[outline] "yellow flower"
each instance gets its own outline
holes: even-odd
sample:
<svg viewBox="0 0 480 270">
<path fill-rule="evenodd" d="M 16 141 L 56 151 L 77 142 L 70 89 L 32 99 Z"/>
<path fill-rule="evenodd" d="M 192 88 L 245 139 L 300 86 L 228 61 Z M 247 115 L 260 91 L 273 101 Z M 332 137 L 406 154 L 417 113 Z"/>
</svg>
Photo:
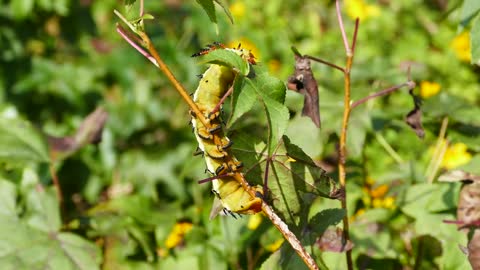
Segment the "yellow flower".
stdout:
<svg viewBox="0 0 480 270">
<path fill-rule="evenodd" d="M 467 151 L 467 146 L 463 143 L 455 143 L 455 144 L 448 146 L 448 147 L 444 155 L 442 162 L 442 166 L 447 169 L 452 169 L 468 163 L 472 158 L 472 155 L 468 152 Z"/>
<path fill-rule="evenodd" d="M 373 188 L 371 188 L 369 193 L 372 198 L 383 198 L 388 191 L 389 187 L 388 185 L 384 184 L 382 184 L 377 187 Z"/>
<path fill-rule="evenodd" d="M 280 70 L 281 66 L 281 62 L 280 61 L 276 59 L 271 59 L 273 60 L 268 61 L 268 68 L 270 72 L 275 74 L 276 73 Z M 290 156 L 289 159 L 291 159 Z"/>
<path fill-rule="evenodd" d="M 266 246 L 265 249 L 270 252 L 274 252 L 280 248 L 284 241 L 284 239 L 282 238 L 280 239 L 279 239 L 274 242 L 273 243 Z"/>
<path fill-rule="evenodd" d="M 389 190 L 389 185 L 385 184 L 381 184 L 374 187 L 375 180 L 369 176 L 366 180 L 365 186 L 361 188 L 365 195 L 361 198 L 364 205 L 365 205 L 365 209 L 364 209 L 359 209 L 355 215 L 356 216 L 363 214 L 366 209 L 370 208 L 378 208 L 395 209 L 395 198 L 391 196 L 386 196 Z"/>
<path fill-rule="evenodd" d="M 372 203 L 373 208 L 381 208 L 383 206 L 383 202 L 382 199 L 378 198 L 374 198 L 372 202 Z"/>
<path fill-rule="evenodd" d="M 426 81 L 422 81 L 420 84 L 420 95 L 424 98 L 428 98 L 435 95 L 439 92 L 441 88 L 440 84 L 439 84 L 435 82 Z"/>
<path fill-rule="evenodd" d="M 192 229 L 193 225 L 192 223 L 188 222 L 179 222 L 174 225 L 174 226 L 172 230 L 165 241 L 165 246 L 169 249 L 173 248 L 177 246 L 183 242 L 183 239 L 186 233 L 187 233 Z"/>
<path fill-rule="evenodd" d="M 241 48 L 242 48 L 250 50 L 250 51 L 254 56 L 256 60 L 259 60 L 260 58 L 260 53 L 257 47 L 249 40 L 243 37 L 242 38 L 232 41 L 227 44 L 227 47 L 233 48 L 237 48 L 240 44 Z"/>
<path fill-rule="evenodd" d="M 164 257 L 168 256 L 168 250 L 162 248 L 158 248 L 156 251 L 157 255 L 161 258 L 166 258 Z"/>
<path fill-rule="evenodd" d="M 370 17 L 376 17 L 380 15 L 380 8 L 376 5 L 370 5 L 365 3 L 364 0 L 346 0 L 345 2 L 346 12 L 349 17 L 353 19 L 359 18 L 362 21 Z"/>
<path fill-rule="evenodd" d="M 262 220 L 262 215 L 260 213 L 256 213 L 258 214 L 252 215 L 250 217 L 247 226 L 247 228 L 251 230 L 255 230 L 261 224 Z"/>
<path fill-rule="evenodd" d="M 460 61 L 470 62 L 471 60 L 470 38 L 470 35 L 468 31 L 465 31 L 455 37 L 451 43 L 450 46 L 454 51 L 458 59 L 462 60 Z"/>
<path fill-rule="evenodd" d="M 382 203 L 382 207 L 388 209 L 394 209 L 396 207 L 395 204 L 395 198 L 391 196 L 388 196 L 384 198 Z"/>
<path fill-rule="evenodd" d="M 245 14 L 245 9 L 246 11 L 245 4 L 243 1 L 236 1 L 230 5 L 230 11 L 232 15 L 233 16 L 238 19 L 242 18 Z"/>
<path fill-rule="evenodd" d="M 358 218 L 366 212 L 365 208 L 360 208 L 362 209 L 359 209 L 349 218 L 350 222 L 354 222 L 355 220 L 360 219 Z"/>
</svg>

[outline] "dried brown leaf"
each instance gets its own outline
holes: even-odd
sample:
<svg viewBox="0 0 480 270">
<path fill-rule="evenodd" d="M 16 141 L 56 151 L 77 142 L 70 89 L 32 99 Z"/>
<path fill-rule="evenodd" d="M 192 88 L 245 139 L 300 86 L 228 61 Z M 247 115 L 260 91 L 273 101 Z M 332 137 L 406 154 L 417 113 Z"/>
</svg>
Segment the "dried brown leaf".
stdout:
<svg viewBox="0 0 480 270">
<path fill-rule="evenodd" d="M 319 102 L 318 85 L 316 80 L 313 75 L 311 68 L 311 63 L 309 59 L 304 56 L 295 55 L 295 68 L 294 75 L 290 76 L 287 83 L 288 89 L 298 92 L 304 95 L 304 106 L 302 111 L 302 115 L 310 117 L 316 126 L 320 128 L 321 124 L 319 108 Z"/>
<path fill-rule="evenodd" d="M 51 155 L 53 159 L 62 159 L 72 154 L 88 144 L 98 144 L 101 140 L 101 135 L 108 116 L 108 113 L 103 108 L 99 107 L 87 116 L 73 136 L 57 137 L 47 135 L 47 138 L 50 149 Z"/>
<path fill-rule="evenodd" d="M 317 244 L 322 251 L 339 252 L 345 252 L 353 248 L 354 244 L 349 240 L 344 243 L 343 234 L 343 230 L 339 228 L 329 227 L 323 234 L 318 240 L 317 238 Z"/>
<path fill-rule="evenodd" d="M 421 106 L 421 100 L 414 94 L 412 90 L 408 93 L 412 96 L 414 103 L 414 109 L 412 110 L 406 115 L 405 120 L 407 124 L 411 127 L 419 138 L 423 139 L 425 134 L 422 123 L 422 112 L 420 108 Z"/>
</svg>

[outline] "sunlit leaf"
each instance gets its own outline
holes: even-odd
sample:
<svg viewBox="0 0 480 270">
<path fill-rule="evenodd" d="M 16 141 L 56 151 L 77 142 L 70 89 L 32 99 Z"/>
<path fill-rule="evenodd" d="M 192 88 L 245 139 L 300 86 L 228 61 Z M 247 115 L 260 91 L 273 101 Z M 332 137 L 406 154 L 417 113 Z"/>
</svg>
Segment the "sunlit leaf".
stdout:
<svg viewBox="0 0 480 270">
<path fill-rule="evenodd" d="M 101 141 L 101 137 L 104 126 L 108 117 L 107 112 L 103 108 L 99 107 L 87 116 L 81 124 L 75 134 L 71 136 L 60 137 L 48 136 L 47 137 L 50 148 L 51 156 L 57 159 L 63 159 L 74 153 L 83 147 L 89 144 L 97 144 Z"/>
<path fill-rule="evenodd" d="M 217 50 L 213 50 L 206 54 L 201 57 L 200 63 L 207 63 L 218 64 L 228 66 L 236 69 L 239 73 L 244 75 L 248 75 L 250 69 L 249 64 L 236 53 L 232 51 L 228 50 L 219 49 Z"/>
<path fill-rule="evenodd" d="M 462 6 L 460 18 L 463 25 L 467 25 L 474 17 L 480 10 L 480 2 L 475 0 L 464 0 Z"/>
<path fill-rule="evenodd" d="M 0 160 L 10 162 L 23 162 L 27 161 L 44 162 L 49 162 L 49 157 L 47 148 L 43 137 L 38 130 L 31 126 L 31 124 L 18 118 L 10 119 L 4 118 L 0 118 Z"/>
<path fill-rule="evenodd" d="M 233 18 L 227 5 L 223 0 L 214 0 L 217 4 L 221 6 L 227 16 L 232 24 L 234 23 Z"/>
<path fill-rule="evenodd" d="M 476 19 L 474 22 L 470 32 L 471 52 L 471 63 L 474 64 L 480 65 L 480 19 Z M 480 1 L 475 1 L 479 7 L 480 10 Z"/>
<path fill-rule="evenodd" d="M 333 198 L 337 198 L 341 196 L 341 192 L 337 184 L 299 148 L 291 143 L 289 139 L 284 136 L 273 154 L 269 155 L 265 144 L 246 135 L 236 136 L 233 148 L 236 157 L 244 163 L 247 180 L 257 184 L 263 181 L 268 163 L 267 183 L 269 194 L 273 206 L 279 215 L 285 220 L 287 224 L 296 224 L 301 212 L 306 210 L 312 199 L 318 196 Z"/>
<path fill-rule="evenodd" d="M 9 191 L 0 201 L 0 214 L 0 269 L 36 269 L 39 265 L 48 269 L 65 269 L 69 270 L 90 269 L 99 269 L 101 258 L 99 248 L 94 244 L 73 233 L 60 231 L 60 218 L 56 194 L 51 187 L 45 190 L 37 188 L 38 182 L 34 179 L 29 179 L 36 176 L 26 170 L 23 182 L 25 182 L 22 192 L 26 197 L 27 216 L 19 216 L 14 209 L 18 208 L 17 199 L 12 184 L 5 180 L 0 180 L 0 190 Z"/>
<path fill-rule="evenodd" d="M 217 19 L 215 9 L 214 1 L 212 0 L 196 0 L 202 7 L 207 14 L 210 19 L 210 21 L 216 24 L 217 23 Z"/>
</svg>

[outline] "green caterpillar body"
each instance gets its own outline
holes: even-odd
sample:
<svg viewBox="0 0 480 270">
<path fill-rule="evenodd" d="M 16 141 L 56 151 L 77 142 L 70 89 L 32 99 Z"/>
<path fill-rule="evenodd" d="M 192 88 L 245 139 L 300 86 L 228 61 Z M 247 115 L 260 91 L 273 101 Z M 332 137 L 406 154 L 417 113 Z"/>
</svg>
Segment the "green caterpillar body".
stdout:
<svg viewBox="0 0 480 270">
<path fill-rule="evenodd" d="M 252 214 L 261 211 L 262 200 L 258 197 L 253 198 L 232 175 L 240 172 L 242 165 L 232 154 L 229 148 L 232 143 L 225 135 L 222 124 L 219 112 L 212 113 L 228 90 L 232 84 L 236 75 L 233 69 L 229 67 L 215 64 L 211 64 L 202 76 L 199 84 L 194 94 L 194 101 L 210 124 L 212 128 L 208 129 L 195 117 L 192 118 L 192 123 L 199 148 L 203 152 L 207 168 L 210 172 L 218 177 L 212 181 L 213 188 L 212 190 L 216 195 L 216 199 L 212 210 L 211 217 L 215 217 L 222 209 L 225 213 Z M 253 58 L 249 51 L 242 49 L 226 49 L 234 52 L 250 63 L 254 63 Z M 262 194 L 262 186 L 255 186 L 255 190 Z M 220 202 L 219 206 L 215 206 L 215 202 Z"/>
</svg>

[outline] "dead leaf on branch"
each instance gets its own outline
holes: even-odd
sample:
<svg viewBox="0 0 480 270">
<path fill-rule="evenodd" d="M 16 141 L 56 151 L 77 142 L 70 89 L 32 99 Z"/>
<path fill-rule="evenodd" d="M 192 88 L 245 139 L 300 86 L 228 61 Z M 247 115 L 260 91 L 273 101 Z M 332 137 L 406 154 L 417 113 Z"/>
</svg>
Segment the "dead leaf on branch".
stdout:
<svg viewBox="0 0 480 270">
<path fill-rule="evenodd" d="M 320 238 L 318 238 L 316 243 L 320 249 L 320 250 L 324 251 L 337 252 L 345 252 L 353 248 L 354 244 L 349 240 L 344 243 L 343 238 L 343 231 L 339 228 L 332 227 L 328 228 Z"/>
<path fill-rule="evenodd" d="M 306 57 L 295 54 L 295 70 L 293 75 L 288 78 L 288 84 L 287 82 L 288 89 L 301 93 L 304 97 L 304 106 L 302 111 L 302 115 L 310 117 L 317 127 L 320 128 L 321 124 L 319 108 L 319 100 L 318 85 L 316 80 L 313 75 L 311 68 L 311 64 L 310 60 Z"/>
<path fill-rule="evenodd" d="M 461 170 L 454 170 L 443 174 L 439 177 L 439 181 L 446 182 L 457 182 L 462 181 L 464 184 L 460 192 L 460 194 L 457 209 L 457 221 L 453 222 L 459 227 L 459 229 L 469 234 L 470 236 L 469 242 L 467 248 L 462 249 L 467 253 L 469 261 L 473 269 L 480 269 L 480 176 Z"/>
<path fill-rule="evenodd" d="M 62 159 L 74 153 L 86 145 L 91 144 L 98 144 L 101 140 L 102 132 L 109 114 L 102 108 L 99 107 L 87 116 L 73 136 L 57 137 L 47 135 L 47 138 L 52 158 L 57 160 Z"/>
<path fill-rule="evenodd" d="M 425 134 L 422 123 L 422 112 L 420 108 L 421 106 L 421 102 L 420 98 L 413 93 L 413 90 L 410 90 L 409 93 L 413 100 L 414 104 L 414 109 L 412 110 L 406 115 L 405 120 L 407 124 L 411 127 L 419 138 L 423 139 Z"/>
</svg>

